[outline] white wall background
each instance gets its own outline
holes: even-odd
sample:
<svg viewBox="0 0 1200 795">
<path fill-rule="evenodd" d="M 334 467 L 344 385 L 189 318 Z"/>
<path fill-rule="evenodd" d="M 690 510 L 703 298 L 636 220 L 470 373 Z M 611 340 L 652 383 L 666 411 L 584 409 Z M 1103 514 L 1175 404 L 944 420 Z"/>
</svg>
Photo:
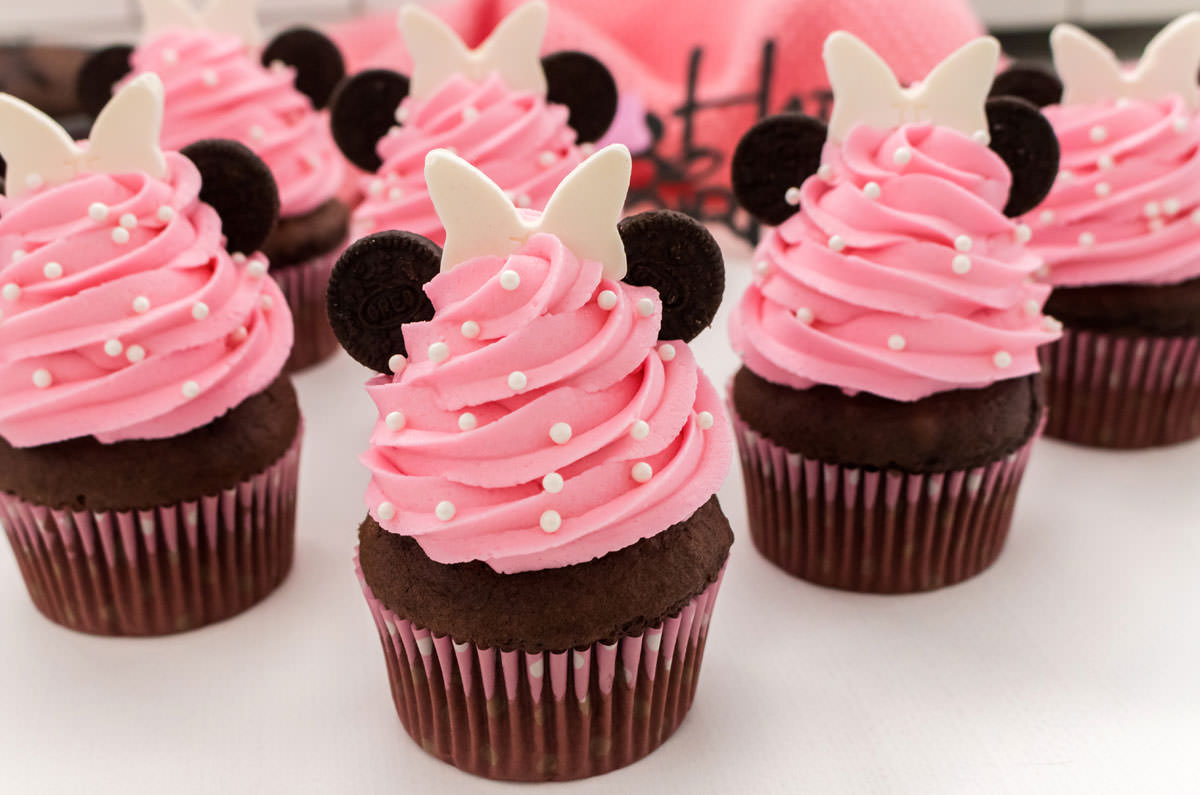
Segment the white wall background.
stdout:
<svg viewBox="0 0 1200 795">
<path fill-rule="evenodd" d="M 107 41 L 118 35 L 127 36 L 136 30 L 138 16 L 136 0 L 0 0 L 0 40 L 31 35 L 65 41 Z M 1156 22 L 1197 7 L 1196 0 L 971 0 L 988 23 L 998 29 L 1038 28 L 1067 19 L 1093 24 L 1113 23 Z M 334 21 L 366 10 L 399 6 L 403 0 L 259 0 L 263 22 L 269 26 L 278 26 L 299 21 L 318 22 Z M 650 4 L 654 0 L 620 0 L 624 2 L 643 2 Z"/>
</svg>

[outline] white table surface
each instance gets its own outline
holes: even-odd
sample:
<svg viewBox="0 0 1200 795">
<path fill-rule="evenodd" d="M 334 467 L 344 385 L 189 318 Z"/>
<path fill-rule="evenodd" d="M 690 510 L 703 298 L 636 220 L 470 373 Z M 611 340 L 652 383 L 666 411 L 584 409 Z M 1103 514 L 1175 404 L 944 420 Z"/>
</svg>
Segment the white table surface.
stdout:
<svg viewBox="0 0 1200 795">
<path fill-rule="evenodd" d="M 651 757 L 627 769 L 562 789 L 573 792 L 1013 793 L 1200 793 L 1200 492 L 1200 443 L 1147 453 L 1104 454 L 1046 441 L 1036 451 L 1021 495 L 1009 545 L 994 568 L 966 584 L 926 595 L 878 598 L 826 590 L 792 579 L 758 557 L 747 534 L 738 464 L 719 494 L 738 538 L 714 619 L 697 700 L 681 731 Z M 424 754 L 405 734 L 392 708 L 376 633 L 353 574 L 351 556 L 366 478 L 357 460 L 373 420 L 362 368 L 343 356 L 297 379 L 309 427 L 303 457 L 297 552 L 292 576 L 266 602 L 232 621 L 189 634 L 154 640 L 97 639 L 58 628 L 34 611 L 7 546 L 0 553 L 0 793 L 288 793 L 499 792 L 514 788 L 470 777 Z M 725 339 L 728 300 L 717 325 L 695 343 L 699 357 L 719 384 L 737 368 Z M 729 296 L 738 295 L 748 280 L 745 247 L 732 246 Z"/>
</svg>

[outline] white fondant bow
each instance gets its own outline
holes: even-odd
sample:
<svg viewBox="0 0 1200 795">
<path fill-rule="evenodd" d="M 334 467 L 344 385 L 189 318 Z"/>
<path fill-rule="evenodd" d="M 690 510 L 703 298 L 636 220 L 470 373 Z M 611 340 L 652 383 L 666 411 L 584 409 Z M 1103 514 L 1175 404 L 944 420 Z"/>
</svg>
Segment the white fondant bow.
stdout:
<svg viewBox="0 0 1200 795">
<path fill-rule="evenodd" d="M 540 0 L 519 7 L 506 17 L 476 50 L 469 49 L 452 29 L 437 17 L 419 6 L 406 5 L 400 13 L 400 29 L 413 62 L 409 94 L 419 99 L 429 95 L 452 76 L 460 74 L 474 81 L 481 81 L 494 72 L 498 74 L 510 89 L 545 94 L 547 89 L 546 77 L 540 58 L 540 52 L 547 25 L 548 11 L 546 4 Z"/>
<path fill-rule="evenodd" d="M 578 258 L 601 262 L 606 277 L 619 280 L 625 277 L 627 266 L 625 248 L 617 228 L 629 187 L 632 160 L 628 150 L 617 143 L 597 152 L 573 170 L 556 189 L 540 217 L 526 222 L 504 191 L 473 165 L 445 150 L 433 150 L 426 158 L 425 174 L 430 196 L 447 233 L 442 260 L 443 272 L 477 256 L 507 256 L 519 249 L 529 238 L 538 233 L 555 234 Z"/>
<path fill-rule="evenodd" d="M 161 81 L 156 74 L 148 73 L 130 82 L 117 92 L 97 117 L 89 142 L 85 147 L 78 146 L 59 124 L 36 108 L 10 95 L 0 93 L 0 151 L 7 163 L 6 193 L 12 198 L 38 186 L 63 184 L 81 173 L 121 173 L 144 172 L 159 179 L 167 176 L 167 165 L 159 144 L 162 124 L 164 93 Z"/>
<path fill-rule="evenodd" d="M 1200 67 L 1200 13 L 1193 12 L 1180 17 L 1160 31 L 1147 46 L 1137 68 L 1125 71 L 1113 52 L 1101 42 L 1074 25 L 1060 23 L 1051 33 L 1051 43 L 1055 66 L 1064 87 L 1062 105 L 1089 104 L 1112 98 L 1158 100 L 1171 95 L 1181 95 L 1191 110 L 1200 109 L 1200 87 L 1197 83 L 1197 72 Z"/>
<path fill-rule="evenodd" d="M 189 0 L 140 0 L 143 17 L 143 36 L 147 37 L 172 28 L 207 30 L 235 35 L 248 45 L 261 44 L 262 36 L 257 17 L 257 2 L 253 0 L 211 0 L 203 11 L 196 10 Z"/>
<path fill-rule="evenodd" d="M 829 126 L 829 139 L 840 143 L 854 125 L 863 124 L 882 129 L 891 129 L 909 123 L 931 122 L 970 135 L 989 133 L 985 105 L 994 78 L 1000 51 L 999 43 L 992 37 L 978 38 L 955 51 L 932 70 L 924 81 L 905 90 L 885 61 L 860 39 L 841 30 L 827 37 L 824 48 L 824 60 L 835 100 Z"/>
</svg>

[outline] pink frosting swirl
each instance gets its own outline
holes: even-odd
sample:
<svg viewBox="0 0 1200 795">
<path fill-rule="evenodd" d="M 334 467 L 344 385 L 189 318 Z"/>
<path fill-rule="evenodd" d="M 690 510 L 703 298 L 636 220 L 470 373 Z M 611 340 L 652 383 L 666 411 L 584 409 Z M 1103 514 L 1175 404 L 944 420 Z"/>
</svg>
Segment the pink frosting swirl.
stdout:
<svg viewBox="0 0 1200 795">
<path fill-rule="evenodd" d="M 552 235 L 538 234 L 513 256 L 476 258 L 438 276 L 425 288 L 437 311 L 434 320 L 404 327 L 405 342 L 412 359 L 399 376 L 377 376 L 367 387 L 381 414 L 364 460 L 373 475 L 366 497 L 372 516 L 388 531 L 413 536 L 432 559 L 445 564 L 481 560 L 503 574 L 583 563 L 656 534 L 689 517 L 715 493 L 728 471 L 733 446 L 720 398 L 682 342 L 658 345 L 661 308 L 656 291 L 604 279 L 600 263 L 578 259 Z M 508 291 L 498 278 L 506 270 L 520 275 L 519 287 Z"/>
<path fill-rule="evenodd" d="M 529 92 L 514 92 L 494 73 L 479 85 L 460 75 L 451 79 L 424 100 L 404 99 L 398 112 L 405 121 L 379 142 L 378 151 L 384 162 L 377 175 L 365 179 L 362 185 L 366 198 L 353 215 L 352 232 L 357 237 L 393 228 L 418 233 L 441 245 L 446 235 L 425 186 L 424 166 L 427 153 L 438 148 L 452 148 L 509 193 L 518 206 L 539 210 L 544 208 L 555 188 L 586 156 L 568 122 L 568 108 L 546 102 L 545 98 Z"/>
<path fill-rule="evenodd" d="M 148 39 L 132 55 L 133 75 L 155 71 L 164 83 L 166 102 L 162 141 L 165 149 L 178 150 L 202 138 L 226 138 L 244 143 L 265 161 L 279 185 L 282 217 L 302 216 L 336 196 L 344 180 L 345 163 L 332 139 L 326 114 L 315 111 L 309 99 L 294 88 L 294 70 L 286 67 L 266 69 L 236 36 L 203 31 L 169 30 Z"/>
<path fill-rule="evenodd" d="M 1200 277 L 1200 124 L 1179 96 L 1157 101 L 1111 101 L 1095 105 L 1048 107 L 1044 113 L 1057 131 L 1062 151 L 1060 176 L 1047 200 L 1027 219 L 1035 235 L 1031 245 L 1046 261 L 1045 279 L 1053 285 L 1074 286 L 1120 283 L 1172 284 Z"/>
<path fill-rule="evenodd" d="M 857 126 L 841 146 L 826 145 L 822 173 L 807 180 L 799 191 L 801 211 L 766 236 L 755 255 L 760 276 L 743 297 L 731 323 L 732 343 L 750 369 L 767 380 L 800 389 L 825 384 L 908 402 L 957 388 L 976 388 L 1038 371 L 1037 347 L 1058 337 L 1056 324 L 1041 314 L 1049 290 L 1030 279 L 1042 262 L 1021 244 L 1028 233 L 1003 215 L 1012 177 L 1004 162 L 990 149 L 953 130 L 914 124 L 889 131 Z"/>
<path fill-rule="evenodd" d="M 0 204 L 0 434 L 16 447 L 37 446 L 90 435 L 103 442 L 172 437 L 204 425 L 271 384 L 285 363 L 292 344 L 292 322 L 284 299 L 260 256 L 239 264 L 225 251 L 220 219 L 214 209 L 198 200 L 202 177 L 192 163 L 181 155 L 169 153 L 169 176 L 163 181 L 140 174 L 90 174 Z"/>
</svg>

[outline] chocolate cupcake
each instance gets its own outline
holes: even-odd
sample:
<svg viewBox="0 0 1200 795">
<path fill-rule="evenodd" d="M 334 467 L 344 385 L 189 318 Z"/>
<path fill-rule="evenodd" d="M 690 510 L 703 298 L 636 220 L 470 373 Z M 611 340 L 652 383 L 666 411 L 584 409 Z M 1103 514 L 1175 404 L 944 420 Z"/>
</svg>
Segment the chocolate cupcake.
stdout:
<svg viewBox="0 0 1200 795">
<path fill-rule="evenodd" d="M 1058 26 L 1050 36 L 1058 75 L 1024 67 L 1013 68 L 998 81 L 996 92 L 1015 93 L 1050 105 L 1043 110 L 1062 142 L 1062 169 L 1050 196 L 1026 219 L 1033 231 L 1031 247 L 1047 261 L 1040 276 L 1054 288 L 1046 308 L 1066 326 L 1061 340 L 1043 351 L 1049 405 L 1048 434 L 1071 442 L 1106 448 L 1139 448 L 1176 443 L 1200 436 L 1200 120 L 1200 91 L 1195 78 L 1200 65 L 1200 15 L 1193 12 L 1164 29 L 1148 47 L 1139 67 L 1126 73 L 1102 44 L 1072 25 Z"/>
<path fill-rule="evenodd" d="M 367 70 L 351 78 L 337 91 L 330 111 L 334 137 L 349 160 L 371 175 L 362 181 L 364 200 L 355 210 L 351 225 L 353 238 L 393 229 L 415 232 L 441 245 L 446 237 L 424 181 L 425 155 L 436 148 L 450 148 L 497 182 L 520 208 L 541 210 L 563 178 L 586 158 L 592 143 L 605 134 L 617 111 L 617 90 L 613 78 L 599 61 L 581 52 L 560 52 L 539 58 L 549 10 L 540 0 L 523 4 L 506 17 L 479 48 L 471 52 L 443 21 L 418 5 L 406 5 L 400 13 L 400 30 L 413 61 L 411 76 L 384 69 Z"/>
<path fill-rule="evenodd" d="M 645 214 L 618 224 L 632 164 L 624 147 L 609 147 L 585 162 L 561 184 L 542 215 L 518 212 L 501 189 L 464 161 L 442 150 L 429 154 L 429 192 L 448 233 L 445 250 L 412 233 L 382 232 L 351 245 L 335 269 L 329 292 L 331 320 L 348 352 L 381 374 L 367 384 L 380 416 L 364 461 L 372 473 L 357 559 L 362 585 L 382 642 L 395 708 L 409 733 L 429 754 L 489 779 L 573 780 L 625 766 L 648 754 L 672 734 L 691 706 L 718 587 L 733 537 L 714 494 L 727 473 L 733 443 L 718 394 L 698 368 L 685 341 L 710 323 L 725 283 L 720 250 L 704 228 L 678 213 Z"/>
<path fill-rule="evenodd" d="M 797 114 L 767 118 L 748 133 L 737 149 L 732 176 L 740 200 L 758 219 L 779 225 L 766 235 L 756 253 L 756 278 L 731 319 L 731 341 L 746 365 L 733 379 L 731 397 L 755 545 L 768 559 L 799 578 L 847 590 L 899 593 L 945 587 L 981 572 L 996 559 L 1006 538 L 1021 474 L 1043 418 L 1036 349 L 1058 335 L 1041 312 L 1048 290 L 1030 279 L 1041 263 L 1024 245 L 1030 230 L 1009 220 L 1037 204 L 1054 178 L 1058 153 L 1052 130 L 1034 107 L 1014 100 L 985 101 L 1000 48 L 993 39 L 978 39 L 947 58 L 919 88 L 902 90 L 884 63 L 858 39 L 839 31 L 826 40 L 825 59 L 836 97 L 830 125 Z"/>
<path fill-rule="evenodd" d="M 348 240 L 349 208 L 336 198 L 345 178 L 345 163 L 332 140 L 324 107 L 344 73 L 340 52 L 328 38 L 309 28 L 292 28 L 263 45 L 256 19 L 256 4 L 247 0 L 216 0 L 200 15 L 183 0 L 141 0 L 146 26 L 138 47 L 113 47 L 97 52 L 80 71 L 79 88 L 82 102 L 96 110 L 128 74 L 157 73 L 165 83 L 167 102 L 162 145 L 178 150 L 199 139 L 220 138 L 239 141 L 260 156 L 269 166 L 280 191 L 280 222 L 262 247 L 291 309 L 296 328 L 290 371 L 306 368 L 330 356 L 338 348 L 324 312 L 324 293 L 333 264 Z"/>
<path fill-rule="evenodd" d="M 196 628 L 232 616 L 265 597 L 285 578 L 291 564 L 300 426 L 295 392 L 281 373 L 292 342 L 292 317 L 261 256 L 232 257 L 226 249 L 257 250 L 276 220 L 278 199 L 269 170 L 250 150 L 230 141 L 198 141 L 181 154 L 158 149 L 164 96 L 159 78 L 149 74 L 127 84 L 100 114 L 87 147 L 79 147 L 53 120 L 13 97 L 0 94 L 0 151 L 8 162 L 8 192 L 0 207 L 0 516 L 36 608 L 68 628 L 101 635 L 159 635 Z"/>
</svg>

